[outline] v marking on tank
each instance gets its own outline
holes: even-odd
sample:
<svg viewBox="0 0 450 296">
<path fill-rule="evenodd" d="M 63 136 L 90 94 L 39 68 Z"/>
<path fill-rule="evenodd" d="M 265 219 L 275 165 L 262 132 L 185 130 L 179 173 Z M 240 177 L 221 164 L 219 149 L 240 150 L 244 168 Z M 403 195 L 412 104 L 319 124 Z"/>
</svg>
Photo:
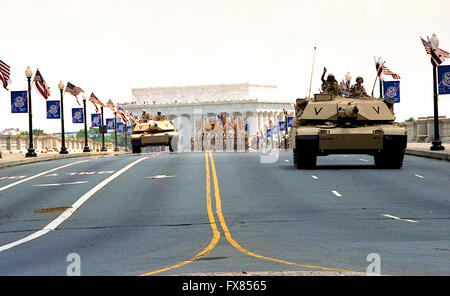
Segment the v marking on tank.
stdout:
<svg viewBox="0 0 450 296">
<path fill-rule="evenodd" d="M 323 107 L 321 107 L 318 111 L 315 106 L 314 108 L 316 116 L 320 113 Z"/>
</svg>

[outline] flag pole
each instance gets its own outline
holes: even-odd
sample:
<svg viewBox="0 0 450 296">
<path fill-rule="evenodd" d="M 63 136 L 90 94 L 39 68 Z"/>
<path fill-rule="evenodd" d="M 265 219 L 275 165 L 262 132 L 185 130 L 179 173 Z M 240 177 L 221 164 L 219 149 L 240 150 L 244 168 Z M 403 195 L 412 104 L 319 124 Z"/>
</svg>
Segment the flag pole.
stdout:
<svg viewBox="0 0 450 296">
<path fill-rule="evenodd" d="M 316 47 L 314 47 L 313 60 L 312 69 L 311 73 L 310 84 L 308 98 L 310 98 L 311 90 L 312 82 L 313 72 L 315 59 Z"/>
<path fill-rule="evenodd" d="M 383 62 L 380 66 L 378 70 L 377 68 L 377 75 L 375 80 L 373 86 L 371 94 L 372 98 L 374 94 L 374 91 L 377 80 L 378 79 L 380 74 L 381 74 L 382 68 L 385 62 L 384 60 Z M 381 78 L 380 80 L 380 87 L 381 85 Z M 375 60 L 375 57 L 374 58 Z M 381 88 L 380 89 L 381 91 Z"/>
<path fill-rule="evenodd" d="M 439 126 L 438 104 L 437 82 L 437 66 L 434 62 L 433 64 L 433 59 L 431 59 L 433 66 L 433 89 L 434 121 L 434 140 L 432 141 L 432 145 L 429 150 L 444 150 L 445 148 L 442 144 L 441 139 L 440 141 Z M 431 50 L 433 50 L 432 47 Z"/>
</svg>

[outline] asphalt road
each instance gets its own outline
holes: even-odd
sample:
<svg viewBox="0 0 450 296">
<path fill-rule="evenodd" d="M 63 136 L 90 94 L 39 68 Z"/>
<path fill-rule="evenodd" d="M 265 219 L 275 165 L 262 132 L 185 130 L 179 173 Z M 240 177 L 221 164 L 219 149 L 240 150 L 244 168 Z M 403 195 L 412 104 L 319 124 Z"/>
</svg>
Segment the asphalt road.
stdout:
<svg viewBox="0 0 450 296">
<path fill-rule="evenodd" d="M 450 275 L 450 162 L 407 156 L 402 170 L 375 170 L 372 158 L 364 155 L 337 155 L 318 158 L 318 168 L 314 170 L 298 170 L 293 167 L 291 152 L 282 151 L 275 162 L 265 163 L 257 153 L 182 153 L 147 154 L 68 159 L 36 163 L 0 169 L 0 275 L 65 275 L 78 270 L 81 275 L 164 275 L 215 272 L 268 271 L 304 271 L 348 273 L 365 272 L 372 261 L 367 258 L 369 254 L 378 254 L 380 273 L 391 275 Z"/>
</svg>

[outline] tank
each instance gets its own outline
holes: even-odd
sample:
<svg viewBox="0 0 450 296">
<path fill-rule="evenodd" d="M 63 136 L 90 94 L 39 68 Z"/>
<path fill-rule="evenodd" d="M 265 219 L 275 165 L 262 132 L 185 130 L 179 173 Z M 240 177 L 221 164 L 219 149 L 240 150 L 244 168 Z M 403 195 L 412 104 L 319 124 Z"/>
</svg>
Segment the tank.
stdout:
<svg viewBox="0 0 450 296">
<path fill-rule="evenodd" d="M 145 119 L 141 119 L 132 126 L 131 138 L 132 152 L 135 153 L 140 153 L 142 147 L 151 146 L 169 146 L 169 151 L 175 151 L 176 145 L 176 140 L 178 136 L 178 133 L 175 128 L 172 121 L 164 119 L 160 120 Z"/>
<path fill-rule="evenodd" d="M 300 169 L 307 169 L 316 168 L 317 156 L 326 156 L 332 154 L 365 154 L 373 156 L 376 167 L 381 168 L 400 169 L 403 164 L 404 154 L 407 142 L 407 133 L 405 129 L 395 122 L 394 109 L 394 100 L 390 98 L 378 98 L 369 96 L 355 97 L 325 93 L 315 94 L 312 98 L 296 99 L 296 105 L 295 116 L 290 133 L 290 139 L 293 150 L 294 165 Z"/>
</svg>

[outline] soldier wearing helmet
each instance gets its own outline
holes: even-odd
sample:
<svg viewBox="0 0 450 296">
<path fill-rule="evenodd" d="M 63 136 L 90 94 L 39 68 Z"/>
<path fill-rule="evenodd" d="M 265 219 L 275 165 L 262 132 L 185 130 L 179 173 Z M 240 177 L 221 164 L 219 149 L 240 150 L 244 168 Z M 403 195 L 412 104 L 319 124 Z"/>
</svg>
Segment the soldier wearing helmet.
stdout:
<svg viewBox="0 0 450 296">
<path fill-rule="evenodd" d="M 144 109 L 142 112 L 141 120 L 143 120 L 145 122 L 152 119 L 152 118 L 151 114 L 147 113 Z"/>
<path fill-rule="evenodd" d="M 350 96 L 355 97 L 359 97 L 368 96 L 364 87 L 362 84 L 363 82 L 363 78 L 360 76 L 359 75 L 356 79 L 356 84 L 352 85 L 350 89 Z"/>
<path fill-rule="evenodd" d="M 323 73 L 321 77 L 322 85 L 322 91 L 325 93 L 327 93 L 335 95 L 339 95 L 339 86 L 333 74 L 329 73 L 326 80 L 324 78 L 325 74 L 327 71 L 326 67 L 324 67 L 324 69 Z"/>
</svg>

